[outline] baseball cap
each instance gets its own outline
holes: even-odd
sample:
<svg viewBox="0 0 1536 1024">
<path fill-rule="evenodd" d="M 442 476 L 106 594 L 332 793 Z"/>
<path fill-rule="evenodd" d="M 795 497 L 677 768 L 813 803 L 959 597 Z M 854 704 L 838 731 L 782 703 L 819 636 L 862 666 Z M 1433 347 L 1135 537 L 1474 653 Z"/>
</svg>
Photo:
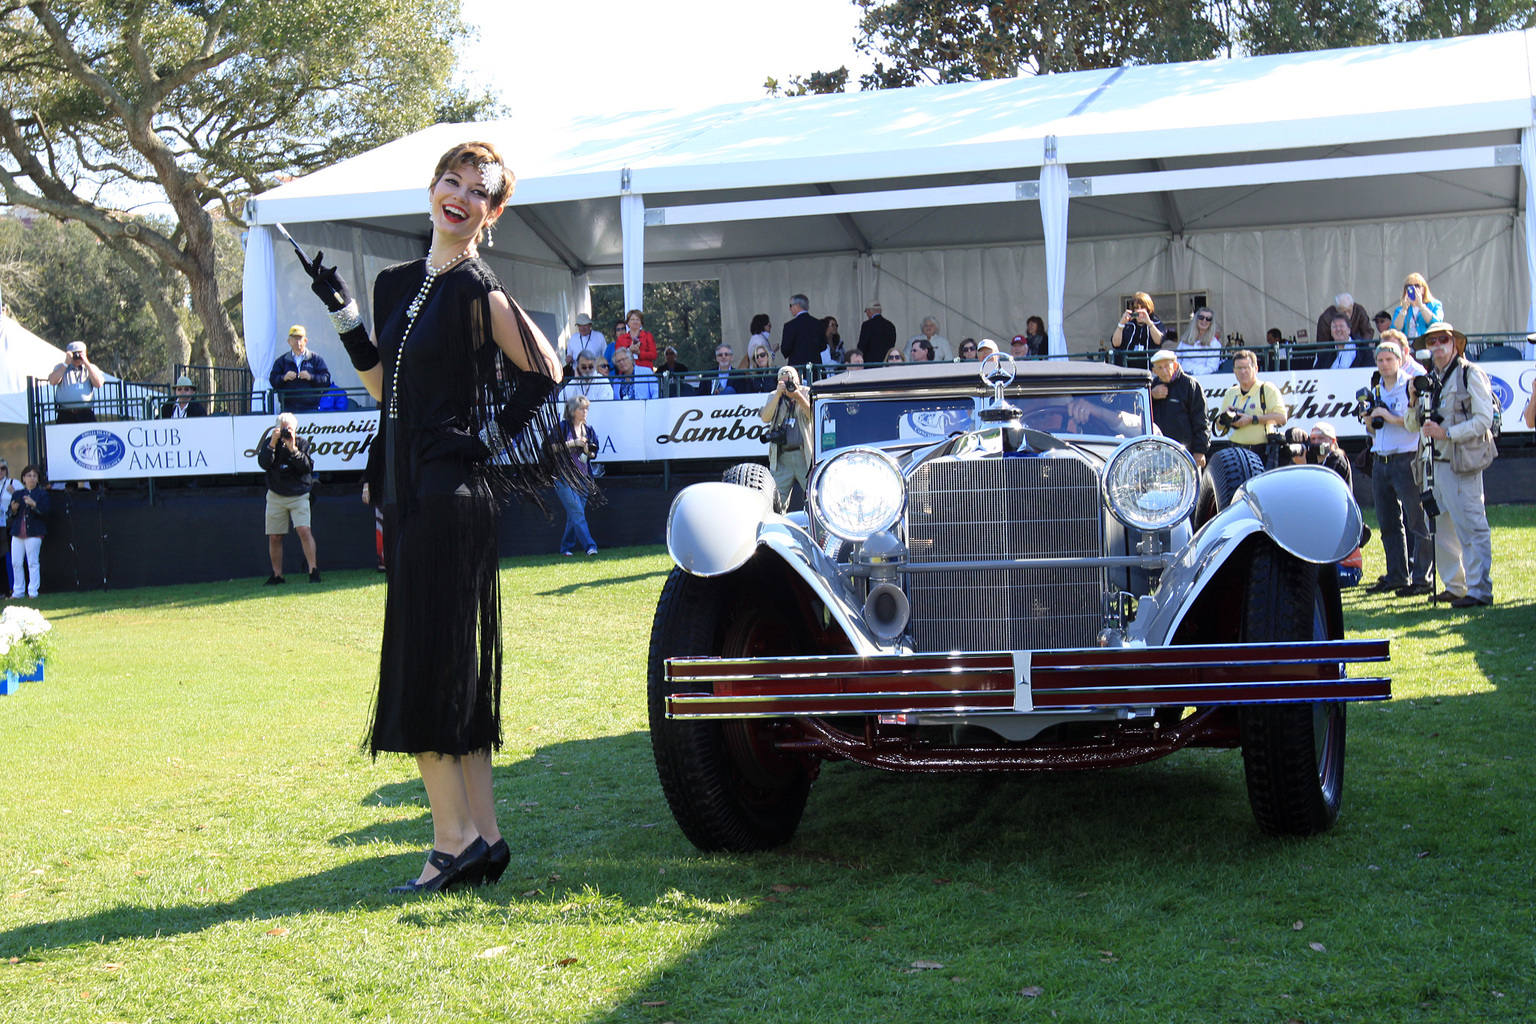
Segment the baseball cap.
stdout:
<svg viewBox="0 0 1536 1024">
<path fill-rule="evenodd" d="M 1027 338 L 1023 335 L 1015 335 L 1012 339 L 1012 343 L 1027 343 Z"/>
<path fill-rule="evenodd" d="M 85 343 L 81 341 L 72 341 L 67 344 L 66 349 L 67 352 L 83 352 L 87 349 Z"/>
<path fill-rule="evenodd" d="M 289 328 L 288 334 L 290 337 L 296 335 L 302 335 L 307 337 L 307 330 L 303 325 L 295 324 Z"/>
</svg>

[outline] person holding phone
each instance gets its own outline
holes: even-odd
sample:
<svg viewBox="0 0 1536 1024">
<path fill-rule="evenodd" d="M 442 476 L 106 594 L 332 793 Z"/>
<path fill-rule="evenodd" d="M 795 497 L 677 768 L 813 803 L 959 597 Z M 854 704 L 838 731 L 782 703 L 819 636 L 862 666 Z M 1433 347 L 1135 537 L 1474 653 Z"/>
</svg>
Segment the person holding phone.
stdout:
<svg viewBox="0 0 1536 1024">
<path fill-rule="evenodd" d="M 1164 324 L 1156 317 L 1154 302 L 1148 293 L 1138 292 L 1133 295 L 1111 335 L 1112 359 L 1115 365 L 1145 367 L 1147 363 L 1146 352 L 1157 348 L 1161 345 L 1165 332 Z M 1133 351 L 1137 352 L 1136 357 L 1127 356 Z"/>
<path fill-rule="evenodd" d="M 1429 325 L 1443 321 L 1443 304 L 1432 296 L 1424 276 L 1416 272 L 1408 275 L 1404 283 L 1401 302 L 1394 310 L 1392 317 L 1392 327 L 1401 332 L 1410 340 L 1417 338 L 1427 333 Z"/>
<path fill-rule="evenodd" d="M 41 472 L 36 465 L 27 465 L 21 475 L 21 489 L 13 491 L 7 506 L 11 544 L 11 563 L 13 579 L 11 594 L 13 600 L 25 597 L 37 598 L 40 587 L 40 547 L 47 530 L 46 520 L 50 507 L 49 495 L 41 482 Z"/>
</svg>

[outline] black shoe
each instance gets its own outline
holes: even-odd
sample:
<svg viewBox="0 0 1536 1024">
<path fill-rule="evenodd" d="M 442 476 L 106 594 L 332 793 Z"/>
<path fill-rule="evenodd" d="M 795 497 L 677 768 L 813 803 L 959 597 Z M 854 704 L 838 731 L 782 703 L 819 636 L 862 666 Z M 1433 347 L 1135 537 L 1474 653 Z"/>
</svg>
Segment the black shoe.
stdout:
<svg viewBox="0 0 1536 1024">
<path fill-rule="evenodd" d="M 1396 591 L 1400 590 L 1406 586 L 1406 584 L 1389 580 L 1387 577 L 1380 577 L 1374 584 L 1364 589 L 1366 593 L 1381 593 L 1389 591 Z"/>
<path fill-rule="evenodd" d="M 477 837 L 457 858 L 434 849 L 428 855 L 428 863 L 437 868 L 439 873 L 425 882 L 414 880 L 390 889 L 391 893 L 411 894 L 445 892 L 464 884 L 475 886 L 481 884 L 486 875 L 488 847 L 482 838 Z"/>
<path fill-rule="evenodd" d="M 319 583 L 323 581 L 317 569 L 311 569 L 309 573 L 309 582 L 314 583 Z"/>
<path fill-rule="evenodd" d="M 1451 602 L 1451 608 L 1463 609 L 1488 606 L 1492 602 L 1468 594 Z"/>
<path fill-rule="evenodd" d="M 486 869 L 484 879 L 486 883 L 491 884 L 497 883 L 504 873 L 510 862 L 510 851 L 504 838 L 500 838 L 496 843 L 489 847 Z"/>
<path fill-rule="evenodd" d="M 1460 599 L 1461 595 L 1457 595 L 1446 589 L 1432 597 L 1432 601 L 1436 603 L 1452 603 Z"/>
<path fill-rule="evenodd" d="M 274 574 L 267 579 L 264 585 L 276 585 L 285 583 L 285 576 Z"/>
<path fill-rule="evenodd" d="M 1419 583 L 1396 587 L 1394 591 L 1396 596 L 1401 597 L 1428 596 L 1433 592 L 1431 584 L 1427 582 Z"/>
</svg>

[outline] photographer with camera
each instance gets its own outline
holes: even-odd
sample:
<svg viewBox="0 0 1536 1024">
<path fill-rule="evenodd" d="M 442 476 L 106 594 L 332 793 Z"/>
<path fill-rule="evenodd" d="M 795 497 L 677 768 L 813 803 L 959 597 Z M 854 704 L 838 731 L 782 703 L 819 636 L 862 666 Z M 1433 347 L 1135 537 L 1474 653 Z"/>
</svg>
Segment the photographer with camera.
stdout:
<svg viewBox="0 0 1536 1024">
<path fill-rule="evenodd" d="M 1410 407 L 1404 419 L 1407 428 L 1420 433 L 1426 493 L 1420 496 L 1427 514 L 1432 518 L 1436 568 L 1446 588 L 1435 600 L 1448 600 L 1454 609 L 1492 605 L 1491 564 L 1491 535 L 1484 502 L 1482 471 L 1498 456 L 1491 432 L 1495 407 L 1488 375 L 1465 358 L 1466 336 L 1445 322 L 1433 322 L 1423 336 L 1433 362 L 1432 372 L 1409 383 Z"/>
<path fill-rule="evenodd" d="M 1403 334 L 1388 328 L 1376 350 L 1377 374 L 1372 386 L 1359 395 L 1358 415 L 1371 437 L 1371 486 L 1387 570 L 1367 591 L 1372 594 L 1390 590 L 1400 597 L 1432 595 L 1430 575 L 1434 549 L 1419 498 L 1421 488 L 1415 480 L 1414 468 L 1419 438 L 1405 424 L 1409 401 Z"/>
<path fill-rule="evenodd" d="M 288 532 L 290 522 L 299 539 L 308 566 L 310 583 L 322 582 L 317 567 L 315 543 L 311 530 L 310 492 L 313 486 L 313 464 L 310 454 L 310 441 L 297 435 L 297 421 L 293 414 L 286 412 L 279 415 L 273 428 L 258 446 L 257 461 L 266 474 L 268 488 L 265 519 L 272 573 L 265 585 L 283 584 L 285 580 L 282 567 L 284 535 Z"/>
<path fill-rule="evenodd" d="M 1254 351 L 1243 349 L 1233 356 L 1233 373 L 1238 382 L 1225 393 L 1215 419 L 1214 433 L 1233 444 L 1252 450 L 1265 461 L 1266 468 L 1273 468 L 1277 463 L 1277 455 L 1271 451 L 1273 439 L 1278 440 L 1279 429 L 1287 422 L 1289 414 L 1279 390 L 1271 383 L 1259 381 L 1257 375 L 1257 358 Z"/>
<path fill-rule="evenodd" d="M 99 368 L 88 360 L 86 344 L 82 341 L 72 341 L 66 346 L 65 362 L 58 364 L 48 376 L 48 383 L 57 387 L 55 395 L 56 423 L 87 423 L 96 421 L 93 409 L 94 390 L 104 385 L 104 376 Z"/>
<path fill-rule="evenodd" d="M 776 386 L 760 413 L 763 422 L 771 424 L 762 437 L 769 446 L 769 465 L 783 510 L 789 510 L 794 485 L 797 481 L 803 490 L 806 486 L 808 471 L 807 449 L 809 444 L 812 416 L 807 387 L 802 386 L 799 374 L 793 366 L 786 366 L 779 369 Z"/>
</svg>

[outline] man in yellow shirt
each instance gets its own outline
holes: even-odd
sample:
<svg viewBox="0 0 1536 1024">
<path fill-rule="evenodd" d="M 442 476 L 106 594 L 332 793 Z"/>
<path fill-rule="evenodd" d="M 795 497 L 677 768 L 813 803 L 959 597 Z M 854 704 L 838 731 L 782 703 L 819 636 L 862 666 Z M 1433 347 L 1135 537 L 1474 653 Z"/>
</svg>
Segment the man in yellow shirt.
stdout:
<svg viewBox="0 0 1536 1024">
<path fill-rule="evenodd" d="M 1257 377 L 1257 356 L 1250 350 L 1240 350 L 1233 358 L 1233 372 L 1238 383 L 1226 391 L 1218 412 L 1214 431 L 1217 436 L 1225 436 L 1233 443 L 1254 452 L 1265 459 L 1270 435 L 1278 432 L 1288 419 L 1288 413 L 1281 394 L 1273 384 L 1259 381 Z M 1273 467 L 1266 461 L 1266 468 Z"/>
</svg>

